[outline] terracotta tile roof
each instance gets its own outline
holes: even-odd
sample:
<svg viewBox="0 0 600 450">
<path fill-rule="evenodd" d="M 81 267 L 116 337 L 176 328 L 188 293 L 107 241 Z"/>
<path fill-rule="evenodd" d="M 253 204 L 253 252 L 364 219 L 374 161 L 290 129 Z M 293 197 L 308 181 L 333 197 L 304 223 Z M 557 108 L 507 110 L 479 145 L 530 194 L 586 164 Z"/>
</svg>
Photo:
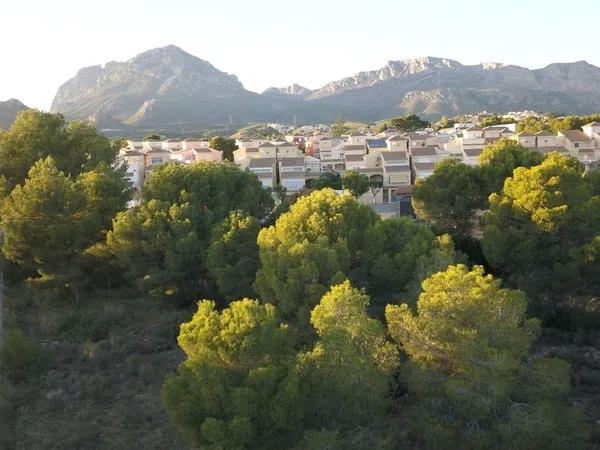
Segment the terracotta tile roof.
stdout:
<svg viewBox="0 0 600 450">
<path fill-rule="evenodd" d="M 393 161 L 406 160 L 407 156 L 406 152 L 402 151 L 389 151 L 387 152 L 381 152 L 381 156 L 384 161 Z"/>
<path fill-rule="evenodd" d="M 404 135 L 404 136 L 409 138 L 409 140 L 413 140 L 417 141 L 421 140 L 425 140 L 430 137 L 428 135 L 424 135 L 412 132 L 410 132 L 405 134 Z"/>
<path fill-rule="evenodd" d="M 435 167 L 435 163 L 422 163 L 416 162 L 412 164 L 417 172 L 424 171 L 433 171 Z"/>
<path fill-rule="evenodd" d="M 399 173 L 404 172 L 409 173 L 410 169 L 408 165 L 404 166 L 401 165 L 397 166 L 384 166 L 385 173 L 386 172 Z"/>
<path fill-rule="evenodd" d="M 565 136 L 566 139 L 572 142 L 586 142 L 591 141 L 591 138 L 581 131 L 579 130 L 567 130 L 560 132 L 560 133 Z"/>
<path fill-rule="evenodd" d="M 141 152 L 136 150 L 132 150 L 127 152 L 122 156 L 126 157 L 135 156 L 144 156 L 144 153 Z"/>
<path fill-rule="evenodd" d="M 165 149 L 159 148 L 153 148 L 149 150 L 148 149 L 147 154 L 165 153 L 171 153 L 171 151 Z"/>
<path fill-rule="evenodd" d="M 408 140 L 408 138 L 400 135 L 395 135 L 387 139 L 389 141 L 404 141 Z"/>
<path fill-rule="evenodd" d="M 304 166 L 304 161 L 305 163 L 304 157 L 291 157 L 287 158 L 280 158 L 279 160 L 281 167 L 283 167 Z"/>
<path fill-rule="evenodd" d="M 364 159 L 363 155 L 345 155 L 346 162 L 347 161 L 353 161 L 351 162 L 363 161 Z"/>
<path fill-rule="evenodd" d="M 250 160 L 248 168 L 261 168 L 270 167 L 274 166 L 275 162 L 275 158 L 254 158 Z"/>
<path fill-rule="evenodd" d="M 411 148 L 410 152 L 412 156 L 432 156 L 437 155 L 437 148 L 433 146 L 426 146 L 424 147 L 419 147 Z"/>
<path fill-rule="evenodd" d="M 349 151 L 358 150 L 364 150 L 366 153 L 366 150 L 365 145 L 355 145 L 347 144 L 342 147 L 342 149 L 346 151 L 351 150 Z"/>
<path fill-rule="evenodd" d="M 476 157 L 480 155 L 483 151 L 483 149 L 469 148 L 464 148 L 463 151 L 467 157 Z"/>
</svg>

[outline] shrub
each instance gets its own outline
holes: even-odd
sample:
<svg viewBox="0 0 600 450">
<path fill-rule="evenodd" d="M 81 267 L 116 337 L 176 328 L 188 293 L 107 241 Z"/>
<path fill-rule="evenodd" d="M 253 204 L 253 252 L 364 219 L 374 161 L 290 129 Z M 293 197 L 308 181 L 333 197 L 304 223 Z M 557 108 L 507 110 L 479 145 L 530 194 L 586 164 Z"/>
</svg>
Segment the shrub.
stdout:
<svg viewBox="0 0 600 450">
<path fill-rule="evenodd" d="M 10 329 L 5 332 L 3 347 L 0 350 L 0 366 L 3 373 L 12 381 L 20 381 L 28 378 L 41 372 L 43 367 L 43 355 L 40 346 L 30 340 L 19 329 Z"/>
<path fill-rule="evenodd" d="M 100 318 L 75 312 L 65 317 L 58 326 L 58 333 L 67 340 L 74 343 L 81 343 L 86 341 L 97 342 L 107 338 L 110 330 L 119 321 L 114 317 L 104 317 Z"/>
</svg>

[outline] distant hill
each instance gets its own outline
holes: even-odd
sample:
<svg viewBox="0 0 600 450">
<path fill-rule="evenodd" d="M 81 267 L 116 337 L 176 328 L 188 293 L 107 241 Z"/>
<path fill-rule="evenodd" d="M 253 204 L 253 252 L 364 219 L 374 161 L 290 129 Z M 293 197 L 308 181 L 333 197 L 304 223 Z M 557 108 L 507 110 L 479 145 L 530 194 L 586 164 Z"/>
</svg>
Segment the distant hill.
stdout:
<svg viewBox="0 0 600 450">
<path fill-rule="evenodd" d="M 361 72 L 313 90 L 295 84 L 282 88 L 270 88 L 261 94 L 247 91 L 235 76 L 220 71 L 209 63 L 172 45 L 147 51 L 125 62 L 114 62 L 82 69 L 75 76 L 60 87 L 52 104 L 52 111 L 62 112 L 70 119 L 93 119 L 100 128 L 119 129 L 160 129 L 165 131 L 188 132 L 217 125 L 268 121 L 331 122 L 340 116 L 363 121 L 371 121 L 411 112 L 430 118 L 483 111 L 496 112 L 531 110 L 586 114 L 600 110 L 600 68 L 583 61 L 561 64 L 552 64 L 542 69 L 532 70 L 518 66 L 495 63 L 465 65 L 450 59 L 427 57 L 389 62 L 378 70 Z"/>
<path fill-rule="evenodd" d="M 30 109 L 20 101 L 16 99 L 10 99 L 6 101 L 0 101 L 0 129 L 8 129 L 13 123 L 18 113 L 25 110 Z"/>
</svg>

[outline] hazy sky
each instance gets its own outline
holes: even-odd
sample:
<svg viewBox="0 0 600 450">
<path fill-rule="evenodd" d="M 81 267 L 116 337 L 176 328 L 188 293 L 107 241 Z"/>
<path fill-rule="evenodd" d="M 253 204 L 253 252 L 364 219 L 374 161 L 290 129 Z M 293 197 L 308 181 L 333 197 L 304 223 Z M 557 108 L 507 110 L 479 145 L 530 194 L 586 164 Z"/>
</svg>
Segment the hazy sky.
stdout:
<svg viewBox="0 0 600 450">
<path fill-rule="evenodd" d="M 600 55 L 596 46 L 600 11 L 598 0 L 577 0 L 571 3 L 560 0 L 507 0 L 496 2 L 461 0 L 421 0 L 417 1 L 387 0 L 303 0 L 291 2 L 286 0 L 119 0 L 86 1 L 78 0 L 2 0 L 0 4 L 0 100 L 14 97 L 33 107 L 48 109 L 58 86 L 74 75 L 79 68 L 113 60 L 124 61 L 149 48 L 173 44 L 213 64 L 219 69 L 236 75 L 248 90 L 261 91 L 270 86 L 282 86 L 296 82 L 312 89 L 359 71 L 379 68 L 388 61 L 419 56 L 450 57 L 468 65 L 488 61 L 516 64 L 532 68 L 542 67 L 552 62 L 570 62 L 584 59 L 593 64 L 600 65 Z"/>
</svg>

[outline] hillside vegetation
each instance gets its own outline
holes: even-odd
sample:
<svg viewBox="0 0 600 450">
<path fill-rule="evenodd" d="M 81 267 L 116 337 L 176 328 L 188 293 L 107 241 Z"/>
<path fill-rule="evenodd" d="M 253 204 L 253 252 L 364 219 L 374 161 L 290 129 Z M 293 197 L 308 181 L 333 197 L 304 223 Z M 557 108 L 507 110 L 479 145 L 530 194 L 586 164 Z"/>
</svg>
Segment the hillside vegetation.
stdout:
<svg viewBox="0 0 600 450">
<path fill-rule="evenodd" d="M 413 207 L 420 220 L 404 217 L 384 220 L 354 196 L 365 190 L 358 179 L 342 194 L 324 186 L 290 199 L 262 187 L 257 177 L 229 162 L 169 163 L 155 167 L 138 193 L 126 181 L 124 168 L 113 168 L 118 145 L 99 135 L 93 127 L 48 113 L 29 111 L 20 114 L 10 131 L 0 133 L 1 208 L 3 295 L 0 354 L 0 442 L 5 448 L 226 449 L 531 449 L 590 449 L 600 445 L 600 319 L 597 294 L 600 290 L 600 172 L 589 172 L 575 159 L 554 152 L 542 157 L 508 140 L 487 147 L 475 168 L 450 159 L 437 165 L 433 174 L 413 188 Z M 403 116 L 396 125 L 414 127 L 419 117 Z M 233 144 L 221 138 L 214 145 Z M 126 206 L 135 195 L 135 207 Z"/>
</svg>

